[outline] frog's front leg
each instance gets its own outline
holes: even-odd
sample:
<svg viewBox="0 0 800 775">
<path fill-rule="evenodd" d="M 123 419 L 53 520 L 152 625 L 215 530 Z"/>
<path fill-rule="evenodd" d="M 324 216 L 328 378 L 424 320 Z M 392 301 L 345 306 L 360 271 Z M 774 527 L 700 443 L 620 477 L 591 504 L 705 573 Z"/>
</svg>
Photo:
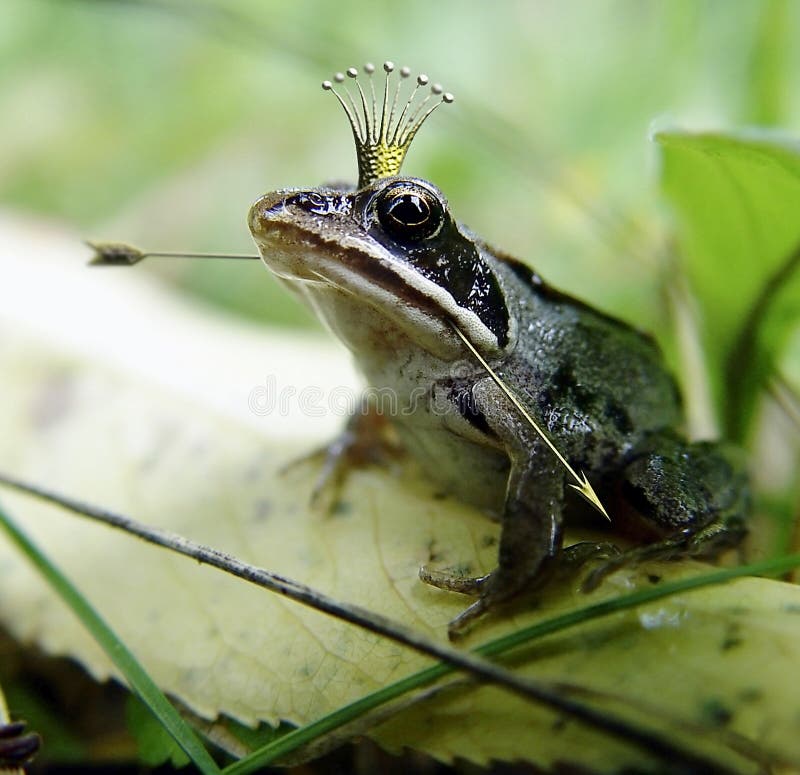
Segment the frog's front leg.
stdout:
<svg viewBox="0 0 800 775">
<path fill-rule="evenodd" d="M 450 623 L 449 632 L 451 638 L 461 635 L 470 622 L 499 604 L 509 600 L 538 585 L 551 574 L 562 543 L 562 515 L 564 492 L 564 474 L 547 459 L 547 450 L 541 449 L 524 460 L 512 463 L 503 516 L 497 568 L 487 575 L 474 578 L 465 578 L 422 568 L 419 574 L 422 580 L 437 587 L 462 593 L 478 595 L 478 599 Z"/>
<path fill-rule="evenodd" d="M 565 488 L 565 474 L 554 457 L 537 436 L 509 411 L 504 398 L 498 397 L 482 383 L 473 388 L 475 403 L 489 426 L 507 449 L 511 462 L 511 469 L 506 490 L 497 568 L 487 575 L 475 578 L 465 578 L 423 568 L 420 572 L 421 579 L 439 588 L 478 596 L 477 600 L 449 624 L 450 638 L 460 636 L 471 621 L 496 606 L 536 586 L 549 577 L 562 545 L 562 518 Z"/>
</svg>

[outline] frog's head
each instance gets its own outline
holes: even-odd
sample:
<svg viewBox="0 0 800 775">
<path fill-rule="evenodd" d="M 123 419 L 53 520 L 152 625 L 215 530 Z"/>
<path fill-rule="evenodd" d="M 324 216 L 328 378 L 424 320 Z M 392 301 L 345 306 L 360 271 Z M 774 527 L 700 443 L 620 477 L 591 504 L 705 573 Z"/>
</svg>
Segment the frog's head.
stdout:
<svg viewBox="0 0 800 775">
<path fill-rule="evenodd" d="M 326 189 L 279 191 L 265 195 L 252 206 L 249 218 L 250 229 L 265 264 L 304 299 L 320 317 L 356 354 L 375 346 L 376 336 L 400 333 L 435 356 L 447 359 L 464 347 L 451 328 L 455 323 L 485 355 L 494 356 L 508 346 L 511 336 L 509 315 L 502 289 L 480 246 L 451 217 L 445 197 L 435 185 L 415 177 L 381 178 L 354 192 Z"/>
<path fill-rule="evenodd" d="M 496 355 L 509 345 L 511 321 L 501 288 L 479 245 L 451 218 L 445 197 L 434 185 L 416 178 L 398 176 L 409 145 L 426 119 L 440 104 L 453 102 L 453 97 L 421 73 L 404 105 L 398 102 L 402 82 L 410 77 L 410 68 L 400 68 L 397 88 L 390 85 L 395 64 L 384 62 L 385 80 L 381 96 L 373 83 L 374 66 L 364 65 L 369 84 L 362 89 L 357 68 L 350 68 L 322 86 L 336 97 L 346 114 L 354 137 L 359 171 L 358 191 L 325 189 L 280 191 L 263 196 L 250 210 L 249 225 L 264 263 L 311 305 L 318 315 L 357 355 L 390 348 L 398 333 L 437 357 L 449 359 L 463 350 L 452 326 L 456 325 L 488 356 Z M 348 77 L 355 84 L 356 94 L 337 91 Z"/>
</svg>

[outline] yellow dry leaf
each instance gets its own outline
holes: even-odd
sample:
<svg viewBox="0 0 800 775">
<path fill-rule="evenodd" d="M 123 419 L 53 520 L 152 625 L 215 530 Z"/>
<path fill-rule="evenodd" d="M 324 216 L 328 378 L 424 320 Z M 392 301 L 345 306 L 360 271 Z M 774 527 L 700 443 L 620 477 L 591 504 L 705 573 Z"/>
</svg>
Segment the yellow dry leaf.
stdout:
<svg viewBox="0 0 800 775">
<path fill-rule="evenodd" d="M 266 359 L 269 374 L 307 366 L 324 392 L 344 385 L 319 368 L 336 357 L 323 345 L 265 334 L 259 339 L 222 321 L 186 322 L 192 313 L 163 301 L 154 307 L 131 274 L 107 288 L 95 319 L 115 348 L 140 347 L 142 339 L 167 352 L 156 380 L 147 381 L 146 352 L 136 372 L 108 366 L 100 345 L 86 354 L 69 335 L 72 314 L 92 319 L 92 295 L 77 299 L 63 291 L 77 273 L 70 268 L 43 305 L 28 297 L 33 308 L 0 311 L 0 372 L 2 376 L 0 470 L 167 528 L 445 639 L 447 622 L 464 607 L 464 598 L 423 586 L 416 577 L 420 564 L 467 565 L 476 572 L 493 567 L 498 526 L 451 498 L 440 498 L 410 463 L 396 472 L 358 471 L 348 480 L 341 510 L 325 518 L 307 507 L 317 468 L 308 462 L 279 473 L 285 463 L 320 443 L 311 428 L 329 429 L 331 417 L 247 416 L 248 377 L 238 373 L 231 352 Z M 208 719 L 224 713 L 247 723 L 287 721 L 301 725 L 431 663 L 397 645 L 121 534 L 20 496 L 2 493 L 2 502 L 117 631 L 162 688 Z M 514 657 L 513 664 L 525 674 L 604 692 L 601 704 L 720 754 L 717 731 L 736 735 L 781 760 L 800 763 L 800 665 L 800 593 L 796 586 L 749 578 L 718 588 L 689 593 L 547 637 Z M 446 760 L 457 756 L 477 761 L 524 759 L 545 766 L 568 761 L 602 771 L 647 764 L 644 754 L 493 688 L 457 685 L 386 722 L 372 732 L 389 749 L 412 747 Z M 110 664 L 78 622 L 0 536 L 0 619 L 18 638 L 79 659 L 98 679 L 114 675 Z M 466 644 L 472 646 L 547 616 L 651 582 L 644 573 L 625 572 L 588 598 L 568 585 L 547 595 L 539 608 L 486 620 Z M 243 379 L 242 406 L 213 404 L 205 390 Z M 37 271 L 20 268 L 3 278 L 3 296 L 19 298 Z M 186 351 L 198 354 L 208 379 L 194 391 L 183 370 L 192 370 Z M 703 567 L 689 563 L 650 569 L 665 578 L 698 571 Z M 755 769 L 726 754 L 723 758 L 745 773 Z M 694 726 L 687 730 L 663 721 L 664 714 Z M 36 261 L 43 246 L 30 251 Z"/>
</svg>

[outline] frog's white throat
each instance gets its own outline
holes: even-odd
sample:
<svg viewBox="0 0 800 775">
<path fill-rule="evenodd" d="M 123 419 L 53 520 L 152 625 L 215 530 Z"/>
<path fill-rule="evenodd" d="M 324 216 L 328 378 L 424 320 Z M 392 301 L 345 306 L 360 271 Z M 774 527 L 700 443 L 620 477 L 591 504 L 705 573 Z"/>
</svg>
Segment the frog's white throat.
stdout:
<svg viewBox="0 0 800 775">
<path fill-rule="evenodd" d="M 357 355 L 384 344 L 391 349 L 398 338 L 403 336 L 438 359 L 451 360 L 464 352 L 464 345 L 452 330 L 451 323 L 457 325 L 475 346 L 489 358 L 502 352 L 497 339 L 474 312 L 459 305 L 449 292 L 394 257 L 383 246 L 356 236 L 337 235 L 335 243 L 319 235 L 290 235 L 282 228 L 265 230 L 255 237 L 263 261 L 279 278 L 306 302 L 334 334 Z M 516 331 L 510 330 L 509 342 L 514 343 Z"/>
</svg>

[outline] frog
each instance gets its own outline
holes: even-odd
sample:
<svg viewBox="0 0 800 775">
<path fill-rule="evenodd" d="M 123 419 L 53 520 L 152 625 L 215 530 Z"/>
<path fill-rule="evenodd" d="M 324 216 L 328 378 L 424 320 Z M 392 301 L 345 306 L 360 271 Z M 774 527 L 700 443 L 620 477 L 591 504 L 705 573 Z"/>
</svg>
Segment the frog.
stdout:
<svg viewBox="0 0 800 775">
<path fill-rule="evenodd" d="M 494 248 L 454 217 L 443 191 L 425 179 L 399 174 L 404 154 L 422 122 L 440 104 L 453 100 L 435 84 L 430 90 L 434 104 L 412 110 L 413 93 L 402 110 L 389 97 L 393 63 L 387 63 L 383 101 L 369 102 L 355 67 L 322 86 L 335 94 L 350 120 L 359 161 L 359 183 L 267 192 L 252 205 L 247 223 L 264 265 L 307 305 L 352 354 L 369 387 L 394 391 L 399 409 L 387 419 L 405 448 L 437 488 L 500 519 L 497 568 L 475 578 L 423 567 L 419 577 L 431 586 L 472 596 L 475 600 L 448 626 L 451 637 L 460 637 L 478 617 L 544 586 L 564 566 L 600 560 L 586 584 L 590 588 L 624 565 L 685 556 L 714 557 L 727 547 L 738 546 L 746 534 L 750 490 L 739 450 L 717 441 L 689 441 L 682 433 L 683 415 L 679 390 L 654 337 L 551 286 L 527 263 Z M 614 530 L 638 543 L 623 552 L 613 542 L 564 544 L 565 519 L 577 509 L 567 469 L 481 364 L 465 353 L 464 336 L 536 421 L 566 461 L 594 482 L 611 511 Z M 358 98 L 347 100 L 337 89 L 347 76 L 357 82 Z M 418 76 L 414 93 L 428 84 L 427 76 Z"/>
</svg>

